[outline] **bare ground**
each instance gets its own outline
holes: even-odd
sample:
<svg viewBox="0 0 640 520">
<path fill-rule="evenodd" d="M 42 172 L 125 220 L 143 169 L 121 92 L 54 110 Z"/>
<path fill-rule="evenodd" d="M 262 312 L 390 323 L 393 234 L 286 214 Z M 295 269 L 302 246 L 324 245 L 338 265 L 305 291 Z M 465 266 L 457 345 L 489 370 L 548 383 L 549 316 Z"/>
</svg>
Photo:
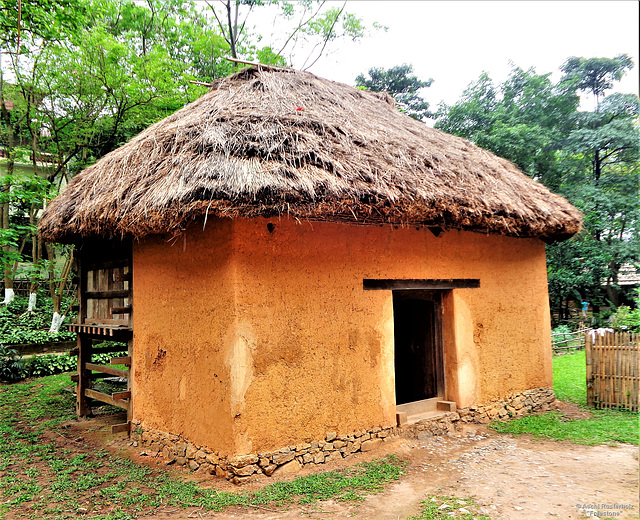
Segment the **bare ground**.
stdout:
<svg viewBox="0 0 640 520">
<path fill-rule="evenodd" d="M 603 518 L 637 519 L 639 510 L 638 447 L 633 445 L 599 446 L 585 446 L 562 442 L 537 441 L 525 436 L 517 437 L 499 434 L 480 426 L 466 427 L 462 432 L 450 437 L 435 437 L 422 441 L 397 438 L 385 443 L 381 449 L 313 469 L 306 467 L 296 476 L 338 468 L 391 453 L 409 461 L 406 474 L 400 481 L 389 486 L 384 493 L 370 496 L 362 503 L 328 501 L 309 506 L 293 505 L 284 512 L 274 507 L 254 508 L 231 508 L 221 512 L 208 512 L 191 508 L 187 510 L 159 510 L 148 518 L 179 520 L 191 518 L 266 520 L 303 518 L 329 520 L 352 517 L 367 520 L 398 520 L 419 513 L 421 501 L 429 495 L 445 495 L 463 498 L 474 496 L 482 512 L 494 519 L 517 520 Z M 112 449 L 141 462 L 153 465 L 164 465 L 162 460 L 141 456 L 138 451 L 131 453 L 125 441 L 113 439 L 106 439 Z M 239 489 L 228 482 L 212 479 L 201 481 L 202 485 L 232 492 Z M 263 476 L 242 487 L 243 490 L 257 489 L 275 480 Z M 618 505 L 634 506 L 632 510 L 605 509 L 601 504 L 612 507 Z M 89 437 L 100 434 L 100 429 L 94 427 Z M 591 505 L 598 505 L 599 515 L 595 515 Z M 562 410 L 570 415 L 571 410 Z"/>
</svg>

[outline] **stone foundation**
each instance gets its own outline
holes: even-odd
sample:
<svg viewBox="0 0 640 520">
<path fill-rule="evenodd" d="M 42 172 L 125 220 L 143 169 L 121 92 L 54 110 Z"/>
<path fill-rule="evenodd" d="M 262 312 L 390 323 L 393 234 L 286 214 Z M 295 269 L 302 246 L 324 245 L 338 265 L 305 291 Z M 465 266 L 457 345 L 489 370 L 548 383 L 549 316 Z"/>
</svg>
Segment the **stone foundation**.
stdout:
<svg viewBox="0 0 640 520">
<path fill-rule="evenodd" d="M 213 475 L 226 478 L 237 484 L 241 484 L 257 474 L 268 475 L 294 473 L 304 465 L 315 465 L 344 458 L 354 453 L 371 451 L 391 437 L 399 436 L 422 439 L 436 435 L 446 435 L 461 430 L 463 423 L 487 423 L 493 420 L 505 420 L 539 411 L 546 411 L 555 399 L 553 391 L 547 388 L 538 388 L 511 395 L 501 400 L 497 399 L 482 405 L 468 407 L 398 427 L 394 426 L 378 427 L 343 435 L 333 432 L 327 433 L 324 440 L 289 446 L 270 452 L 237 456 L 229 458 L 205 447 L 192 444 L 184 437 L 155 430 L 144 430 L 139 422 L 133 421 L 131 437 L 133 446 L 144 448 L 150 457 L 161 457 L 173 464 L 184 466 L 200 475 Z"/>
<path fill-rule="evenodd" d="M 494 420 L 507 420 L 511 418 L 518 417 L 537 412 L 546 411 L 555 400 L 555 395 L 552 389 L 548 388 L 537 388 L 518 393 L 513 394 L 501 399 L 495 399 L 482 405 L 468 407 L 457 410 L 463 423 L 475 423 L 486 424 Z"/>
<path fill-rule="evenodd" d="M 191 470 L 204 475 L 214 475 L 226 478 L 239 485 L 255 474 L 264 474 L 268 476 L 295 472 L 304 465 L 319 464 L 344 458 L 354 453 L 370 451 L 383 442 L 391 435 L 397 435 L 397 428 L 392 426 L 372 428 L 347 435 L 339 435 L 334 432 L 328 433 L 324 440 L 289 446 L 270 452 L 237 456 L 231 458 L 225 457 L 205 447 L 194 445 L 181 436 L 169 434 L 156 430 L 144 430 L 134 420 L 132 434 L 133 446 L 145 448 L 149 456 L 162 457 L 177 465 L 186 466 Z"/>
</svg>

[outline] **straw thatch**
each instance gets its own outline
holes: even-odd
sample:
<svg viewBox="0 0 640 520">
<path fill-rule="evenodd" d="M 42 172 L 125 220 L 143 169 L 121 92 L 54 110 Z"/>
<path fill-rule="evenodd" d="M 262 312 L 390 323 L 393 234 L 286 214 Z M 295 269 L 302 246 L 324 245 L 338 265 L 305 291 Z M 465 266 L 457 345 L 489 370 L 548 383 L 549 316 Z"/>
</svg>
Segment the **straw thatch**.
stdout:
<svg viewBox="0 0 640 520">
<path fill-rule="evenodd" d="M 512 164 L 461 139 L 431 128 L 400 113 L 389 96 L 360 90 L 295 70 L 252 66 L 214 84 L 208 93 L 179 111 L 152 126 L 75 177 L 46 210 L 40 224 L 40 234 L 46 241 L 73 241 L 83 237 L 139 237 L 150 234 L 180 231 L 195 219 L 225 217 L 286 216 L 292 218 L 374 224 L 419 225 L 549 239 L 565 239 L 580 230 L 580 213 L 566 201 L 524 175 Z"/>
</svg>

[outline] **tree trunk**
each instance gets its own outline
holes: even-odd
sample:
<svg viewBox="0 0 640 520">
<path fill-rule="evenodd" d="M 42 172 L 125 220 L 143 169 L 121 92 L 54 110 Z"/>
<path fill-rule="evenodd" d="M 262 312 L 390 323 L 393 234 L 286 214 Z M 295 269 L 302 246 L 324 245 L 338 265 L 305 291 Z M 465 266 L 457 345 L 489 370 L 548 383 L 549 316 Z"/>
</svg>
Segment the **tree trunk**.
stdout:
<svg viewBox="0 0 640 520">
<path fill-rule="evenodd" d="M 11 179 L 14 173 L 15 158 L 14 157 L 15 137 L 10 118 L 10 114 L 5 102 L 4 93 L 2 72 L 0 69 L 0 117 L 6 129 L 7 135 L 7 166 L 6 175 L 2 182 L 2 198 L 4 201 L 0 206 L 0 229 L 5 230 L 9 230 L 10 226 L 9 209 L 10 211 L 9 196 L 11 185 Z M 14 298 L 14 292 L 12 263 L 6 259 L 3 267 L 4 285 L 4 299 L 3 304 L 8 305 Z M 8 255 L 11 246 L 8 244 L 2 244 L 3 252 Z"/>
</svg>

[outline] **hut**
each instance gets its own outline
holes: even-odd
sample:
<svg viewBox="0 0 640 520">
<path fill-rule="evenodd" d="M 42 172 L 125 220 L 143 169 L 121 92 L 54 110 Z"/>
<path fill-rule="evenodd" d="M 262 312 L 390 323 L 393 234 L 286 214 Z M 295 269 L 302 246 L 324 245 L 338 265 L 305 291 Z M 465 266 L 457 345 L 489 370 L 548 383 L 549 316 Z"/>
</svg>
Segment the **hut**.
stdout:
<svg viewBox="0 0 640 520">
<path fill-rule="evenodd" d="M 566 239 L 579 231 L 581 216 L 569 203 L 521 173 L 514 165 L 462 139 L 437 131 L 400 113 L 389 96 L 361 90 L 291 69 L 253 66 L 214 83 L 204 96 L 146 130 L 78 175 L 47 208 L 38 229 L 43 240 L 77 244 L 80 274 L 79 345 L 78 414 L 87 415 L 93 398 L 127 408 L 130 420 L 121 427 L 180 461 L 242 478 L 254 472 L 270 473 L 283 463 L 315 463 L 370 448 L 403 425 L 444 416 L 447 423 L 521 412 L 547 399 L 552 382 L 549 314 L 544 243 Z M 115 360 L 131 367 L 125 371 L 90 363 L 92 340 L 111 337 L 129 342 L 129 356 Z M 91 389 L 91 382 L 105 373 L 128 377 L 128 388 L 110 395 Z M 482 406 L 502 402 L 499 409 Z"/>
</svg>

